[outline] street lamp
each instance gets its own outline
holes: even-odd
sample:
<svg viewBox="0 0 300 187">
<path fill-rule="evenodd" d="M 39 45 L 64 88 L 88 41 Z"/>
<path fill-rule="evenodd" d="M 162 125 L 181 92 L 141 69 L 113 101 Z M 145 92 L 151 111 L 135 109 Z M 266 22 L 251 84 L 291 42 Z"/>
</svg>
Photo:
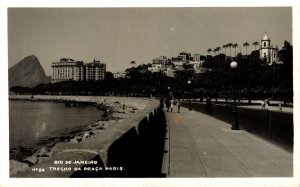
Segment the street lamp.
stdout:
<svg viewBox="0 0 300 187">
<path fill-rule="evenodd" d="M 234 75 L 235 73 L 234 84 L 234 93 L 235 91 L 234 96 L 234 110 L 233 112 L 235 116 L 235 121 L 232 125 L 231 129 L 234 130 L 239 130 L 238 112 L 237 108 L 237 104 L 236 99 L 237 101 L 236 95 L 237 95 L 236 91 L 237 93 L 236 88 L 236 81 L 237 83 L 236 78 L 237 78 L 236 73 L 237 70 L 236 70 L 238 66 L 238 63 L 236 61 L 232 61 L 230 64 L 230 66 L 234 71 L 235 69 Z"/>
<path fill-rule="evenodd" d="M 152 96 L 155 97 L 156 96 L 154 87 L 152 91 Z"/>
<path fill-rule="evenodd" d="M 170 97 L 170 86 L 168 86 L 167 89 L 167 97 Z"/>
<path fill-rule="evenodd" d="M 191 103 L 190 93 L 190 89 L 191 81 L 189 81 L 191 80 L 187 81 L 189 89 L 189 99 L 188 97 L 189 101 L 188 100 L 189 103 L 189 110 L 193 109 L 192 108 Z"/>
</svg>

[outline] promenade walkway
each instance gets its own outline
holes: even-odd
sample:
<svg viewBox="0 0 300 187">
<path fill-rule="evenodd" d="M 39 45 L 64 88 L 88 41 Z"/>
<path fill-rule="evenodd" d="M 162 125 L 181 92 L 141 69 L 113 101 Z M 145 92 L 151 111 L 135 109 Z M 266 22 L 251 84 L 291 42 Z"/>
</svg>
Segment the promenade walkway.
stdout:
<svg viewBox="0 0 300 187">
<path fill-rule="evenodd" d="M 281 148 L 242 130 L 234 131 L 230 129 L 231 125 L 223 122 L 205 114 L 194 111 L 190 111 L 185 108 L 181 108 L 181 112 L 177 114 L 177 107 L 174 113 L 166 112 L 168 123 L 169 148 L 168 170 L 168 177 L 293 177 L 293 154 Z"/>
</svg>

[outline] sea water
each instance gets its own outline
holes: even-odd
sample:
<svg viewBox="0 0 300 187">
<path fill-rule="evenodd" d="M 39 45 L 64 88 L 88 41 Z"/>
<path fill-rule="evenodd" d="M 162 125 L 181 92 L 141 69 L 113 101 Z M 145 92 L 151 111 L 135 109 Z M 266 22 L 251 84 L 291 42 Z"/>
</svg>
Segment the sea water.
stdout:
<svg viewBox="0 0 300 187">
<path fill-rule="evenodd" d="M 102 111 L 98 110 L 94 106 L 78 107 L 65 107 L 64 103 L 42 102 L 18 101 L 9 100 L 9 137 L 10 159 L 21 160 L 33 154 L 37 150 L 49 143 L 63 141 L 67 138 L 78 133 L 88 126 L 96 122 L 101 119 Z"/>
</svg>

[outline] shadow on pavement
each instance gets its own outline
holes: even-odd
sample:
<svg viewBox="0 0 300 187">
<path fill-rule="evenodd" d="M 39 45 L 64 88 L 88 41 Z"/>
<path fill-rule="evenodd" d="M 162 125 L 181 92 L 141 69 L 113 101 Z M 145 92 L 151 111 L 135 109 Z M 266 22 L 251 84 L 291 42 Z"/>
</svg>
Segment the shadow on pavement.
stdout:
<svg viewBox="0 0 300 187">
<path fill-rule="evenodd" d="M 294 127 L 293 122 L 293 114 L 289 113 L 280 112 L 263 110 L 257 110 L 242 108 L 238 108 L 238 117 L 240 128 L 265 139 L 291 152 L 293 152 Z M 233 105 L 211 105 L 211 114 L 208 114 L 206 110 L 206 105 L 201 103 L 192 103 L 192 110 L 207 114 L 218 119 L 230 124 L 234 124 L 234 120 Z M 183 107 L 188 107 L 188 103 L 183 103 Z"/>
</svg>

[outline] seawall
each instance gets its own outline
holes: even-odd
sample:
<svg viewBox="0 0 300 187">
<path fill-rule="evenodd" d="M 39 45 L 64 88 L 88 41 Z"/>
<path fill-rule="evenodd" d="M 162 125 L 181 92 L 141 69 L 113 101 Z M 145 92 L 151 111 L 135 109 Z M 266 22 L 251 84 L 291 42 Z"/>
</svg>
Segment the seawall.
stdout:
<svg viewBox="0 0 300 187">
<path fill-rule="evenodd" d="M 53 96 L 34 96 L 35 100 L 53 101 L 56 100 L 72 100 L 88 102 L 94 102 L 99 104 L 104 103 L 109 106 L 114 106 L 118 102 L 120 106 L 133 107 L 137 110 L 120 111 L 120 109 L 114 111 L 113 115 L 122 116 L 122 119 L 111 121 L 107 127 L 103 129 L 93 129 L 98 133 L 93 133 L 84 137 L 84 141 L 76 142 L 78 141 L 61 142 L 51 146 L 51 154 L 45 154 L 47 158 L 30 167 L 26 167 L 25 163 L 21 163 L 23 168 L 19 172 L 11 173 L 11 177 L 49 178 L 54 177 L 56 178 L 61 177 L 161 177 L 162 161 L 164 150 L 164 146 L 166 127 L 166 122 L 164 113 L 159 107 L 159 101 L 154 99 L 111 97 Z M 32 96 L 13 96 L 9 99 L 27 99 Z M 39 157 L 43 157 L 40 151 Z"/>
</svg>

